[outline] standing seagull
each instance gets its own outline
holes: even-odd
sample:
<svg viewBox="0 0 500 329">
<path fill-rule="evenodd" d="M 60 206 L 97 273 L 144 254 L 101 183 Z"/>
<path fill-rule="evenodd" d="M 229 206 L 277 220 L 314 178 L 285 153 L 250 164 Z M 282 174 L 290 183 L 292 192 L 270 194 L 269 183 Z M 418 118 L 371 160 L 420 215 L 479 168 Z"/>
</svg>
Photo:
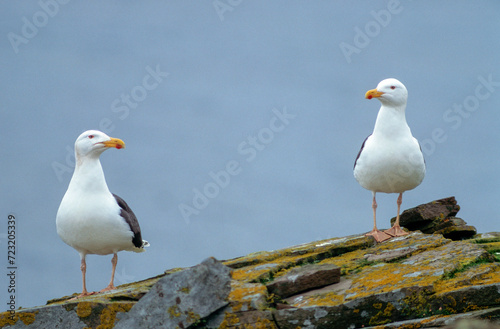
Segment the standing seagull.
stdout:
<svg viewBox="0 0 500 329">
<path fill-rule="evenodd" d="M 421 183 L 425 175 L 425 162 L 418 141 L 412 136 L 411 131 L 406 121 L 405 114 L 408 93 L 406 88 L 400 81 L 391 78 L 381 81 L 376 89 L 370 90 L 365 95 L 366 99 L 378 98 L 382 104 L 377 117 L 373 133 L 365 139 L 357 156 L 354 166 L 354 175 L 359 184 L 366 189 L 372 191 L 373 196 L 372 209 L 373 207 L 374 229 L 366 235 L 372 235 L 378 243 L 394 237 L 408 234 L 400 228 L 399 221 L 403 192 L 413 189 Z M 375 196 L 377 192 L 392 193 L 400 193 L 397 202 L 397 214 L 396 221 L 392 228 L 383 232 L 378 230 L 376 224 L 376 211 L 377 205 Z"/>
<path fill-rule="evenodd" d="M 90 130 L 80 134 L 75 143 L 76 167 L 68 188 L 59 207 L 56 218 L 57 233 L 64 242 L 77 250 L 81 258 L 81 267 L 83 283 L 83 291 L 78 297 L 94 294 L 88 292 L 86 288 L 86 254 L 108 255 L 113 253 L 111 282 L 101 292 L 115 289 L 114 282 L 114 276 L 117 263 L 117 252 L 124 250 L 138 252 L 143 252 L 149 244 L 147 241 L 142 240 L 139 224 L 136 217 L 125 201 L 109 191 L 99 159 L 102 152 L 112 147 L 120 149 L 125 147 L 124 141 L 116 138 L 111 138 L 102 132 L 94 130 Z"/>
</svg>

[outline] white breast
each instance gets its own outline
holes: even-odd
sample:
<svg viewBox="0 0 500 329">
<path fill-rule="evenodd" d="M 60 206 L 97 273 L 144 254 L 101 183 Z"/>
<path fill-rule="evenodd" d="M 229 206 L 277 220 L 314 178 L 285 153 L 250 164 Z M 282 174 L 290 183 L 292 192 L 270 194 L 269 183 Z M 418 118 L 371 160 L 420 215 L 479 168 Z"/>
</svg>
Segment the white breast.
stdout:
<svg viewBox="0 0 500 329">
<path fill-rule="evenodd" d="M 371 191 L 389 193 L 400 193 L 417 187 L 422 181 L 425 175 L 425 166 L 424 159 L 417 140 L 410 135 L 404 138 L 393 139 L 372 135 L 366 141 L 363 149 L 356 163 L 354 170 L 354 176 L 361 186 Z"/>
<path fill-rule="evenodd" d="M 68 190 L 62 201 L 58 211 L 56 219 L 57 231 L 63 241 L 74 248 L 78 251 L 88 254 L 95 254 L 104 255 L 114 253 L 123 250 L 133 250 L 132 238 L 133 234 L 128 225 L 120 215 L 120 209 L 113 196 L 109 192 L 105 195 L 100 194 L 96 195 L 81 195 L 77 192 Z"/>
</svg>

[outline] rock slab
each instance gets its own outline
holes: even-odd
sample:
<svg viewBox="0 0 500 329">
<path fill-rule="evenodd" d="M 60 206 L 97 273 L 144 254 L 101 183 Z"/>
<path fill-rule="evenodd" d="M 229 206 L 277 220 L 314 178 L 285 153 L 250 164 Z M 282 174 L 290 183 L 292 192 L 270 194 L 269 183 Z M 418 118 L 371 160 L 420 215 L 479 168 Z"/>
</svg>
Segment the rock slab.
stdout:
<svg viewBox="0 0 500 329">
<path fill-rule="evenodd" d="M 446 198 L 440 199 L 405 210 L 401 215 L 400 220 L 400 225 L 411 231 L 418 230 L 427 234 L 432 234 L 434 233 L 441 234 L 446 238 L 456 240 L 469 239 L 477 233 L 476 228 L 468 225 L 463 219 L 455 217 L 460 208 L 454 196 Z M 393 224 L 397 218 L 393 217 L 390 222 Z"/>
<path fill-rule="evenodd" d="M 268 291 L 277 295 L 284 299 L 295 294 L 329 285 L 340 281 L 340 267 L 332 264 L 315 265 L 311 264 L 291 269 L 286 275 L 285 275 L 276 279 L 271 283 L 267 285 Z"/>
<path fill-rule="evenodd" d="M 141 298 L 134 307 L 119 320 L 115 328 L 119 329 L 132 328 L 187 328 L 191 325 L 199 323 L 204 318 L 228 304 L 228 297 L 231 289 L 230 284 L 231 280 L 230 269 L 215 259 L 210 257 L 198 265 L 183 271 L 168 275 L 158 281 L 145 296 Z"/>
</svg>

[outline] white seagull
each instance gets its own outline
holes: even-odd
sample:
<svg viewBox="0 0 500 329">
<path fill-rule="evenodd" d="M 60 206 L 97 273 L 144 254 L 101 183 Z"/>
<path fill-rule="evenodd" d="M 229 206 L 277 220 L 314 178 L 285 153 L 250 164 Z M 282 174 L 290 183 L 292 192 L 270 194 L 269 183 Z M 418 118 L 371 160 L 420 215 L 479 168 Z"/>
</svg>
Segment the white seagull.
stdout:
<svg viewBox="0 0 500 329">
<path fill-rule="evenodd" d="M 77 250 L 81 258 L 81 266 L 83 285 L 83 291 L 78 297 L 94 294 L 88 292 L 86 288 L 86 254 L 108 255 L 113 253 L 111 281 L 101 292 L 115 289 L 114 282 L 114 276 L 117 263 L 117 252 L 124 250 L 138 252 L 143 252 L 149 244 L 147 241 L 142 240 L 140 227 L 135 215 L 124 200 L 109 191 L 99 159 L 100 154 L 109 148 L 121 149 L 125 147 L 124 141 L 116 138 L 111 138 L 102 132 L 94 130 L 90 130 L 83 133 L 76 139 L 75 147 L 76 166 L 68 188 L 59 207 L 56 218 L 57 233 L 64 242 Z"/>
<path fill-rule="evenodd" d="M 392 78 L 381 81 L 376 88 L 366 92 L 365 99 L 378 98 L 382 104 L 377 117 L 373 133 L 365 139 L 357 156 L 354 166 L 354 175 L 359 184 L 366 189 L 372 191 L 373 197 L 372 207 L 373 211 L 374 229 L 366 235 L 373 236 L 378 243 L 396 236 L 408 234 L 400 228 L 399 219 L 403 192 L 413 189 L 421 183 L 425 175 L 425 161 L 418 141 L 412 136 L 411 131 L 406 121 L 405 114 L 408 93 L 406 87 L 398 80 Z M 376 192 L 391 193 L 400 193 L 397 202 L 397 215 L 396 220 L 392 228 L 383 232 L 377 229 L 376 222 Z"/>
</svg>

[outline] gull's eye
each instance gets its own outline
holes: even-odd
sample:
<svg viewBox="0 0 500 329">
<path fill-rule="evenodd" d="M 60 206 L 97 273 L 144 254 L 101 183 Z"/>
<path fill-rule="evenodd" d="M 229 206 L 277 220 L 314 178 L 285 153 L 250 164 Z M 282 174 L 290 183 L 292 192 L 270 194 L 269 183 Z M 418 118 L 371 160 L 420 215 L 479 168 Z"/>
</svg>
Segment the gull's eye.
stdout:
<svg viewBox="0 0 500 329">
<path fill-rule="evenodd" d="M 94 135 L 89 135 L 88 138 L 90 139 L 94 138 Z"/>
<path fill-rule="evenodd" d="M 393 90 L 397 87 L 394 86 L 389 87 Z"/>
</svg>

